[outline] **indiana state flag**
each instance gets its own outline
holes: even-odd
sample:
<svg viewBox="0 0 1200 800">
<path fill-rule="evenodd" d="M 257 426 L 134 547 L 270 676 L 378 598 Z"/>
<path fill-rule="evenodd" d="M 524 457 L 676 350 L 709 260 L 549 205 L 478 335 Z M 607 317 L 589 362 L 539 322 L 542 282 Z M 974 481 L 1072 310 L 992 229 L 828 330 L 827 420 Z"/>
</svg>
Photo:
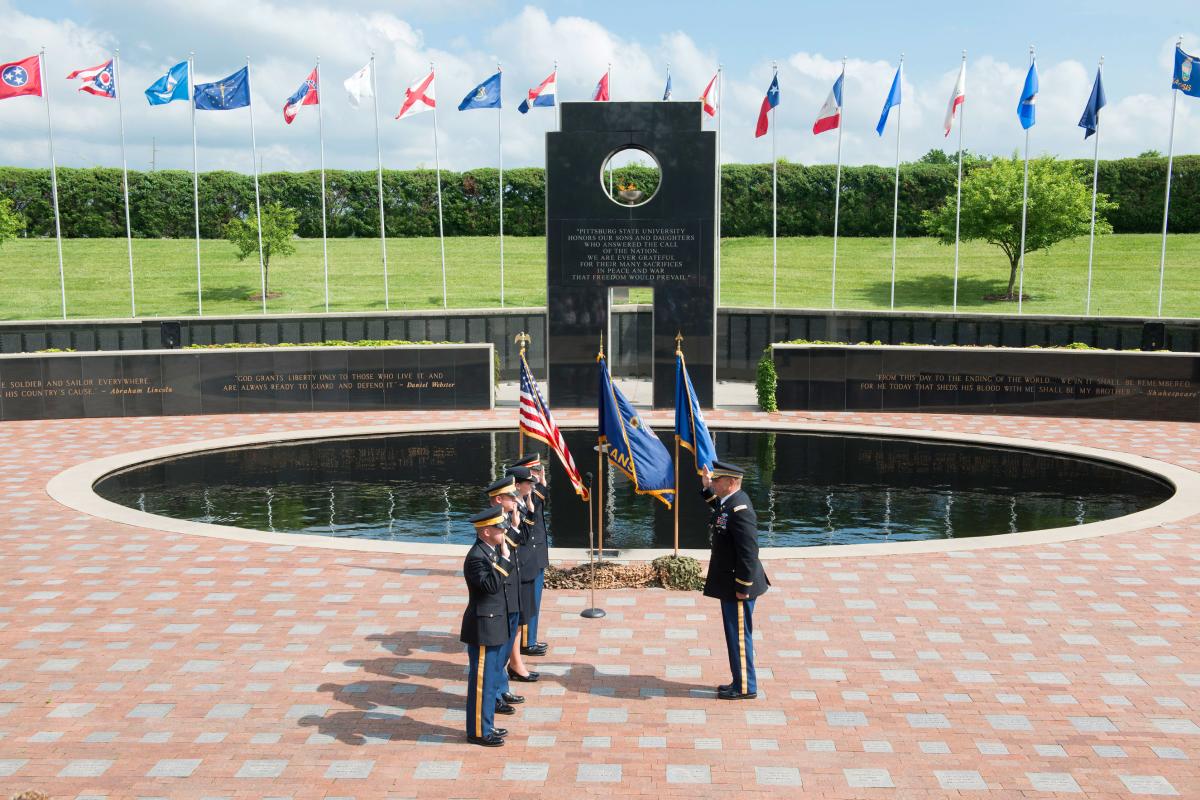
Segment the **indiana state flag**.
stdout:
<svg viewBox="0 0 1200 800">
<path fill-rule="evenodd" d="M 636 494 L 650 494 L 670 508 L 674 499 L 674 466 L 669 452 L 628 401 L 612 383 L 606 360 L 601 354 L 598 358 L 599 366 L 599 393 L 598 416 L 599 442 L 610 446 L 608 457 L 634 484 Z"/>
<path fill-rule="evenodd" d="M 229 110 L 250 106 L 250 92 L 248 66 L 219 81 L 194 85 L 195 107 L 199 110 Z"/>
<path fill-rule="evenodd" d="M 717 460 L 715 446 L 702 415 L 698 399 L 686 368 L 682 350 L 677 350 L 675 406 L 675 434 L 679 443 L 693 454 L 697 473 L 702 474 L 712 469 L 713 462 Z"/>
</svg>

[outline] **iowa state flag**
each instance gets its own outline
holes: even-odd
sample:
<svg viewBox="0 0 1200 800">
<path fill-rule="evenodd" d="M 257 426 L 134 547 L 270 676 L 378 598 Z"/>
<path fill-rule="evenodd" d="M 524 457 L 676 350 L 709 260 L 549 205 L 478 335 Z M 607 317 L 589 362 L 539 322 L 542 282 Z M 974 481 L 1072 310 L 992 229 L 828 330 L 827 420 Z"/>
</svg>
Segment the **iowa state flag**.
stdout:
<svg viewBox="0 0 1200 800">
<path fill-rule="evenodd" d="M 599 388 L 598 425 L 599 441 L 610 446 L 608 457 L 634 484 L 635 493 L 651 495 L 670 508 L 674 500 L 674 464 L 667 449 L 619 390 L 612 383 L 606 360 L 602 355 L 597 358 L 599 365 Z"/>
<path fill-rule="evenodd" d="M 35 55 L 15 62 L 0 64 L 0 99 L 29 95 L 42 96 L 42 85 L 39 56 Z"/>
</svg>

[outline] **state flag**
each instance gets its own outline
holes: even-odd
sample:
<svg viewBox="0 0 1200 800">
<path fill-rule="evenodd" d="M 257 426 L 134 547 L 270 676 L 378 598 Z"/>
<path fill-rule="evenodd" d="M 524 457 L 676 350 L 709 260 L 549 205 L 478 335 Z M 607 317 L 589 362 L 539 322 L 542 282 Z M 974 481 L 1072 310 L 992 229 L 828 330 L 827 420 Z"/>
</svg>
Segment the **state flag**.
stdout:
<svg viewBox="0 0 1200 800">
<path fill-rule="evenodd" d="M 194 85 L 194 102 L 196 110 L 231 110 L 249 106 L 251 102 L 248 65 L 218 81 Z"/>
<path fill-rule="evenodd" d="M 97 96 L 112 99 L 116 98 L 116 86 L 114 76 L 113 60 L 111 59 L 103 64 L 92 67 L 74 71 L 66 76 L 67 80 L 80 80 L 81 84 L 77 90 Z"/>
<path fill-rule="evenodd" d="M 949 101 L 944 121 L 944 128 L 945 136 L 949 136 L 959 108 L 965 101 L 965 59 L 960 66 L 960 71 Z"/>
<path fill-rule="evenodd" d="M 840 124 L 840 118 L 842 106 L 842 96 L 844 73 L 837 78 L 814 123 L 813 128 L 814 135 L 838 128 Z"/>
<path fill-rule="evenodd" d="M 290 125 L 296 117 L 301 106 L 306 105 L 316 105 L 320 103 L 318 71 L 315 67 L 308 77 L 285 103 L 282 111 L 285 122 Z"/>
<path fill-rule="evenodd" d="M 902 99 L 902 63 L 897 69 L 878 122 L 876 127 L 877 135 L 882 136 L 885 128 L 892 108 L 901 105 Z"/>
<path fill-rule="evenodd" d="M 593 101 L 606 102 L 610 100 L 609 85 L 610 73 L 606 72 L 600 79 L 595 88 L 592 99 Z"/>
<path fill-rule="evenodd" d="M 1029 67 L 1017 108 L 1017 115 L 1023 129 L 1027 130 L 1036 124 L 1036 100 L 1039 89 L 1038 76 L 1036 68 L 1036 60 Z"/>
<path fill-rule="evenodd" d="M 718 79 L 720 74 L 718 71 L 713 77 L 706 86 L 700 98 L 703 111 L 711 117 L 716 115 L 718 104 L 717 96 L 718 88 Z"/>
<path fill-rule="evenodd" d="M 756 126 L 755 137 L 758 138 L 766 134 L 769 127 L 768 114 L 779 104 L 780 94 L 777 72 L 773 77 L 772 81 L 762 102 Z"/>
<path fill-rule="evenodd" d="M 350 104 L 356 108 L 360 107 L 363 101 L 373 99 L 374 95 L 372 62 L 369 63 L 344 81 L 344 86 L 347 91 Z"/>
<path fill-rule="evenodd" d="M 556 102 L 556 84 L 557 74 L 556 69 L 535 88 L 528 90 L 527 96 L 518 107 L 519 113 L 526 114 L 532 107 L 553 107 Z"/>
<path fill-rule="evenodd" d="M 189 62 L 185 60 L 174 65 L 169 70 L 146 89 L 144 93 L 150 105 L 163 105 L 178 100 L 189 100 Z"/>
<path fill-rule="evenodd" d="M 0 64 L 0 99 L 6 99 L 19 96 L 42 96 L 42 85 L 39 56 L 35 55 L 18 61 Z"/>
<path fill-rule="evenodd" d="M 427 76 L 418 80 L 411 86 L 405 90 L 405 99 L 395 118 L 399 119 L 434 110 L 435 106 L 435 94 L 434 73 L 432 69 Z"/>
</svg>

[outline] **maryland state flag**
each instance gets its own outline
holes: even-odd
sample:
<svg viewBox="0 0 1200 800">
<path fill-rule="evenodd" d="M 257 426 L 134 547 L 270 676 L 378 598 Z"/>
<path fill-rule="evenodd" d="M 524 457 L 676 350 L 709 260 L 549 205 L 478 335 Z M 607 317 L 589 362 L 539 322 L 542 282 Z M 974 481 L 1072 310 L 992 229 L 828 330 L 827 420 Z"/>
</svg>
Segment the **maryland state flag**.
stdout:
<svg viewBox="0 0 1200 800">
<path fill-rule="evenodd" d="M 600 443 L 609 445 L 608 457 L 634 484 L 636 493 L 651 495 L 670 508 L 674 500 L 674 465 L 668 450 L 612 382 L 606 360 L 602 354 L 597 357 L 599 364 L 598 430 Z"/>
</svg>

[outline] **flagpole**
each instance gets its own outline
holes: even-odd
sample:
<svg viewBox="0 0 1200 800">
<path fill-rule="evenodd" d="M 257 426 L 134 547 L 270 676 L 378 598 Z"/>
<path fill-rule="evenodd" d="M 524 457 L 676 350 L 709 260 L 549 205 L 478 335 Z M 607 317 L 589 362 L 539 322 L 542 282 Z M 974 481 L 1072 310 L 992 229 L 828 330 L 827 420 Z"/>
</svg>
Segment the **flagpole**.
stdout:
<svg viewBox="0 0 1200 800">
<path fill-rule="evenodd" d="M 557 71 L 558 62 L 555 59 L 553 73 L 555 77 L 555 94 L 556 122 L 557 128 L 561 133 L 561 107 L 560 94 L 558 90 L 559 86 L 559 81 Z"/>
<path fill-rule="evenodd" d="M 842 168 L 841 158 L 842 152 L 842 135 L 844 124 L 844 79 L 847 58 L 843 56 L 842 63 L 841 80 L 843 99 L 842 104 L 839 108 L 839 115 L 837 139 L 837 158 L 835 184 L 835 211 L 833 233 L 833 250 L 831 284 L 831 309 L 836 307 L 836 284 L 837 250 L 840 208 L 840 183 Z"/>
<path fill-rule="evenodd" d="M 48 87 L 48 82 L 44 79 L 47 74 L 45 59 L 45 47 L 39 52 L 39 67 L 42 84 L 41 91 L 46 108 L 49 151 L 51 168 L 53 209 L 54 213 L 58 261 L 60 278 L 61 310 L 63 319 L 67 319 L 67 310 L 65 286 L 65 274 L 63 260 L 61 228 L 53 137 Z"/>
<path fill-rule="evenodd" d="M 1092 293 L 1094 248 L 1098 179 L 1098 151 L 1100 136 L 1099 109 L 1096 113 L 1096 129 L 1094 147 L 1093 190 L 1092 194 L 1091 217 L 1089 240 L 1088 274 L 1087 291 L 1085 306 L 1085 315 L 1090 315 L 1090 306 Z M 1104 59 L 1101 57 L 1098 64 L 1097 81 L 1100 82 Z"/>
<path fill-rule="evenodd" d="M 719 309 L 721 302 L 721 239 L 722 205 L 722 159 L 721 155 L 722 135 L 723 89 L 723 65 L 719 63 L 717 75 L 717 127 L 716 150 L 717 173 L 716 178 L 716 195 L 715 202 L 716 208 L 715 221 L 716 237 L 715 260 L 716 294 L 716 305 Z"/>
<path fill-rule="evenodd" d="M 666 83 L 669 88 L 671 81 L 670 62 L 667 62 L 666 69 Z M 664 96 L 663 101 L 670 101 L 669 93 L 664 90 Z"/>
<path fill-rule="evenodd" d="M 773 106 L 770 110 L 771 117 L 772 151 L 772 244 L 773 258 L 772 281 L 772 308 L 777 308 L 777 173 L 778 162 L 776 152 L 776 143 L 777 123 L 775 110 L 777 106 Z M 773 61 L 773 85 L 777 77 L 777 63 Z"/>
<path fill-rule="evenodd" d="M 1018 274 L 1018 314 L 1022 314 L 1023 306 L 1023 285 L 1027 220 L 1028 182 L 1029 152 L 1030 128 L 1026 127 L 1025 132 L 1025 144 L 1024 167 L 1022 212 L 1019 261 Z M 1033 65 L 1035 60 L 1034 47 L 1030 45 L 1030 64 Z"/>
<path fill-rule="evenodd" d="M 377 188 L 380 223 L 380 233 L 384 284 L 385 310 L 390 310 L 390 301 L 384 204 L 381 145 L 379 119 L 379 106 L 375 62 L 375 51 L 372 49 L 370 61 L 372 88 L 374 103 L 376 144 L 377 148 Z"/>
<path fill-rule="evenodd" d="M 608 97 L 607 100 L 611 102 L 612 93 L 611 74 L 611 62 L 609 62 L 606 73 L 606 84 Z M 610 157 L 609 162 L 609 192 L 610 198 L 613 194 L 613 165 Z"/>
<path fill-rule="evenodd" d="M 438 146 L 438 131 L 436 99 L 433 105 L 433 125 L 435 160 L 435 168 L 438 214 L 439 240 L 440 248 L 443 291 L 443 309 L 448 308 L 445 252 L 442 197 L 440 178 L 440 162 Z M 430 62 L 431 76 L 434 72 L 434 63 Z M 432 83 L 436 98 L 436 78 Z"/>
<path fill-rule="evenodd" d="M 679 492 L 680 486 L 679 473 L 680 451 L 680 438 L 677 430 L 674 438 L 675 442 L 674 453 L 674 501 L 673 505 L 674 531 L 674 556 L 678 558 L 679 542 Z M 675 355 L 678 359 L 682 359 L 682 334 L 677 331 L 676 341 L 677 347 Z M 693 447 L 698 447 L 697 443 L 693 442 Z"/>
<path fill-rule="evenodd" d="M 115 90 L 118 107 L 122 162 L 124 204 L 129 268 L 131 312 L 131 317 L 136 317 L 136 303 L 133 258 L 128 177 L 122 100 L 123 88 L 120 77 L 120 52 L 118 48 L 114 53 L 114 76 Z"/>
<path fill-rule="evenodd" d="M 1160 262 L 1160 275 L 1158 293 L 1157 316 L 1162 317 L 1162 309 L 1165 272 L 1165 260 L 1169 212 L 1170 195 L 1173 166 L 1173 140 L 1178 92 L 1174 87 L 1171 111 L 1171 119 L 1169 131 L 1168 158 L 1168 164 L 1164 208 Z M 1180 36 L 1177 41 L 1177 49 L 1181 48 L 1183 36 Z"/>
<path fill-rule="evenodd" d="M 325 310 L 326 314 L 330 311 L 329 289 L 329 270 L 327 240 L 326 177 L 323 118 L 323 86 L 321 76 L 320 59 L 318 55 L 316 64 L 318 103 L 320 165 L 321 175 L 321 200 L 324 283 Z"/>
<path fill-rule="evenodd" d="M 502 102 L 497 107 L 498 154 L 499 172 L 499 233 L 500 255 L 500 304 L 503 309 L 505 305 L 505 282 L 504 245 L 504 198 L 505 188 L 503 171 L 502 120 Z M 498 61 L 497 66 L 498 73 L 502 72 L 500 63 Z"/>
<path fill-rule="evenodd" d="M 246 59 L 247 77 L 247 95 L 250 123 L 252 147 L 252 163 L 254 182 L 259 257 L 262 313 L 267 314 L 267 295 L 266 272 L 263 252 L 261 207 L 255 129 L 249 72 L 250 60 L 247 55 Z"/>
<path fill-rule="evenodd" d="M 522 331 L 515 337 L 515 341 L 519 344 L 519 354 L 520 366 L 522 370 L 527 370 L 527 365 L 525 355 L 527 344 L 532 340 L 527 332 Z M 524 456 L 524 427 L 520 423 L 520 397 L 519 401 L 518 415 L 519 419 L 518 430 L 518 457 Z"/>
<path fill-rule="evenodd" d="M 604 460 L 608 445 L 598 440 L 597 450 L 598 456 L 598 481 L 599 485 L 597 506 L 598 510 L 597 521 L 598 538 L 597 543 L 597 554 L 603 554 L 603 535 L 605 511 L 604 494 L 605 476 L 606 472 Z M 604 359 L 604 339 L 603 330 L 601 330 L 600 339 L 599 359 Z"/>
<path fill-rule="evenodd" d="M 896 104 L 897 115 L 896 126 L 896 144 L 893 221 L 890 296 L 890 307 L 893 311 L 895 307 L 895 286 L 897 243 L 899 178 L 900 156 L 901 118 L 903 102 Z M 903 78 L 902 69 L 904 57 L 903 52 L 900 57 L 897 75 L 901 95 Z"/>
<path fill-rule="evenodd" d="M 196 109 L 194 89 L 194 51 L 189 53 L 188 64 L 189 99 L 190 98 L 193 147 L 193 195 L 197 283 L 198 316 L 203 316 L 202 295 L 201 260 L 198 185 L 198 154 L 196 124 Z"/>
<path fill-rule="evenodd" d="M 959 280 L 960 258 L 960 234 L 963 149 L 962 145 L 963 135 L 963 128 L 965 113 L 965 91 L 964 98 L 958 110 L 959 123 L 958 138 L 958 159 L 956 193 L 956 217 L 955 240 L 954 275 L 953 290 L 953 311 L 957 313 L 957 300 Z M 962 69 L 965 71 L 966 51 L 964 48 L 962 56 Z"/>
</svg>

